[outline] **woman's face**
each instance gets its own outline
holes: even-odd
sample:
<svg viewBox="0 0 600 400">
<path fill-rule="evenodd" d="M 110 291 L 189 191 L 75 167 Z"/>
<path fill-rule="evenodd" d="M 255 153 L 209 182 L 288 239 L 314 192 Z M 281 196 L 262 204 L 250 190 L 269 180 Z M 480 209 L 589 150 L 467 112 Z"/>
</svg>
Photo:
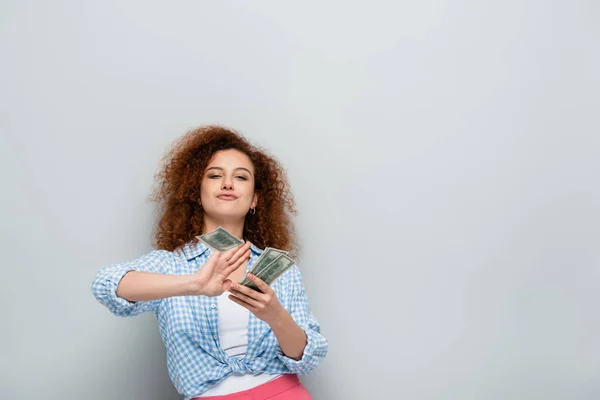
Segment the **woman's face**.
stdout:
<svg viewBox="0 0 600 400">
<path fill-rule="evenodd" d="M 207 216 L 217 219 L 243 219 L 250 209 L 255 207 L 257 200 L 254 190 L 255 183 L 254 176 L 254 167 L 249 157 L 244 153 L 235 149 L 228 149 L 216 152 L 206 168 L 201 185 L 201 204 Z"/>
</svg>

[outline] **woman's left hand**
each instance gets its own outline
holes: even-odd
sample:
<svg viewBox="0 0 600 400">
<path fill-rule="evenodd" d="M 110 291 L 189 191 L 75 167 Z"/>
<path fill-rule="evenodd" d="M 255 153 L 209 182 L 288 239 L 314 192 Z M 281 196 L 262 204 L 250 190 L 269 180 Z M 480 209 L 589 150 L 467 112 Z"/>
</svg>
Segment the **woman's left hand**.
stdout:
<svg viewBox="0 0 600 400">
<path fill-rule="evenodd" d="M 227 297 L 233 301 L 249 310 L 258 318 L 270 325 L 274 324 L 279 318 L 287 312 L 281 304 L 272 288 L 259 278 L 251 274 L 247 274 L 247 278 L 259 288 L 262 292 L 257 291 L 235 282 L 229 286 L 228 291 L 232 294 Z"/>
</svg>

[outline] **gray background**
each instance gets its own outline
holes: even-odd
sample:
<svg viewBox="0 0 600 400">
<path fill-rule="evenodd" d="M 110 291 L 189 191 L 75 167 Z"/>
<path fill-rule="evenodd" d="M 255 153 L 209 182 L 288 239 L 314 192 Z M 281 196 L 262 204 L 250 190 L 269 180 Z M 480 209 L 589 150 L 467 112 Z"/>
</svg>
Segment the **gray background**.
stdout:
<svg viewBox="0 0 600 400">
<path fill-rule="evenodd" d="M 598 173 L 600 167 L 599 74 L 600 4 L 596 1 L 520 1 L 302 2 L 0 1 L 0 207 L 2 256 L 0 398 L 5 399 L 178 399 L 167 375 L 164 350 L 153 315 L 117 319 L 94 300 L 89 287 L 99 267 L 129 260 L 148 252 L 156 207 L 147 200 L 162 155 L 179 135 L 199 124 L 221 123 L 235 128 L 276 155 L 287 168 L 300 211 L 297 222 L 303 248 L 300 261 L 311 304 L 331 345 L 328 357 L 312 374 L 302 379 L 317 399 L 600 399 L 600 301 Z"/>
</svg>

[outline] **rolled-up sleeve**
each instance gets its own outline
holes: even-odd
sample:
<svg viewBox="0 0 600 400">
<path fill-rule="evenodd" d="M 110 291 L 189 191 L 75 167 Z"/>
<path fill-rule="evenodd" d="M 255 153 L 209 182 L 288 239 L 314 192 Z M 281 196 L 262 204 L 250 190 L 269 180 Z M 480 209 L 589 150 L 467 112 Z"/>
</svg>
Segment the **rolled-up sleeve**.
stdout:
<svg viewBox="0 0 600 400">
<path fill-rule="evenodd" d="M 117 316 L 127 317 L 137 315 L 147 311 L 156 311 L 162 299 L 147 301 L 131 302 L 123 298 L 117 296 L 116 291 L 120 281 L 127 272 L 134 271 L 167 274 L 172 273 L 174 262 L 173 253 L 165 250 L 155 250 L 133 261 L 120 264 L 113 264 L 100 269 L 92 283 L 91 289 L 94 296 L 102 305 L 106 306 L 111 313 Z"/>
<path fill-rule="evenodd" d="M 326 355 L 328 351 L 328 342 L 320 332 L 320 324 L 311 312 L 301 274 L 298 267 L 295 264 L 290 270 L 292 282 L 292 288 L 290 313 L 295 322 L 303 329 L 307 337 L 307 341 L 302 358 L 299 360 L 295 360 L 286 356 L 279 347 L 278 352 L 279 359 L 287 366 L 291 373 L 302 375 L 307 374 L 315 368 Z"/>
</svg>

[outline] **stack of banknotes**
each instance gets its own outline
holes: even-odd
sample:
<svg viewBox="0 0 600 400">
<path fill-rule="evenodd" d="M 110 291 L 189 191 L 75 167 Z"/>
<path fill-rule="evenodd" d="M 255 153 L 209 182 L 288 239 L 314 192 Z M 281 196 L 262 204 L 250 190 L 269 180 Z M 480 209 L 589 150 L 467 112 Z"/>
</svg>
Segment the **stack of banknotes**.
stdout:
<svg viewBox="0 0 600 400">
<path fill-rule="evenodd" d="M 258 258 L 249 272 L 256 276 L 269 285 L 270 285 L 280 276 L 291 267 L 295 264 L 295 261 L 288 256 L 288 252 L 269 247 L 267 247 Z M 217 229 L 202 236 L 195 236 L 197 238 L 211 248 L 220 252 L 226 251 L 244 243 L 243 241 L 233 235 L 222 227 L 218 227 Z M 256 285 L 244 277 L 239 283 L 255 290 L 260 291 Z"/>
</svg>

